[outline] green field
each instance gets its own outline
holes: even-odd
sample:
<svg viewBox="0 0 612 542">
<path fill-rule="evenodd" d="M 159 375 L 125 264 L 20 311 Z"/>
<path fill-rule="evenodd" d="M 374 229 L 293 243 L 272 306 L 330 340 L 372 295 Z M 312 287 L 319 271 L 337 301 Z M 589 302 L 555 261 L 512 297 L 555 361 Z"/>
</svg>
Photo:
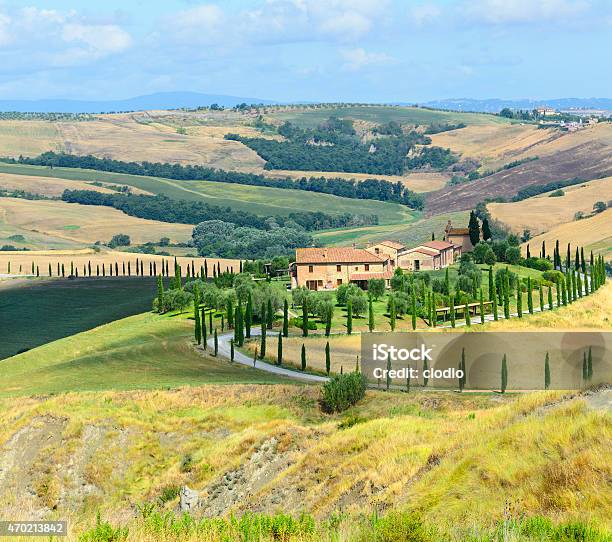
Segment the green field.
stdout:
<svg viewBox="0 0 612 542">
<path fill-rule="evenodd" d="M 314 237 L 324 245 L 335 246 L 346 245 L 354 242 L 359 245 L 384 240 L 395 240 L 403 243 L 410 247 L 431 240 L 431 233 L 435 233 L 436 239 L 442 239 L 447 221 L 451 220 L 455 226 L 467 224 L 469 214 L 466 210 L 457 212 L 447 213 L 421 219 L 420 214 L 414 213 L 413 219 L 399 224 L 392 224 L 373 226 L 368 226 L 360 228 L 347 228 L 317 232 Z"/>
<path fill-rule="evenodd" d="M 276 111 L 269 114 L 270 117 L 285 121 L 289 121 L 304 127 L 314 127 L 326 120 L 331 116 L 336 116 L 356 120 L 362 120 L 380 124 L 392 121 L 405 124 L 456 123 L 462 122 L 469 125 L 496 124 L 505 124 L 511 122 L 507 119 L 487 114 L 454 112 L 399 106 L 352 106 L 346 107 L 330 106 L 326 107 L 289 111 Z"/>
<path fill-rule="evenodd" d="M 193 324 L 185 315 L 160 316 L 153 313 L 143 313 L 123 319 L 49 343 L 0 362 L 0 396 L 8 396 L 59 393 L 71 391 L 171 388 L 209 383 L 271 383 L 288 381 L 250 368 L 234 365 L 197 352 L 192 346 Z M 34 332 L 31 325 L 28 332 Z M 54 313 L 44 312 L 50 316 Z"/>
<path fill-rule="evenodd" d="M 0 283 L 0 310 L 2 314 L 2 324 L 0 328 L 0 360 L 25 350 L 122 318 L 148 310 L 156 291 L 155 280 L 146 278 L 108 278 L 60 280 L 31 279 L 26 283 Z"/>
<path fill-rule="evenodd" d="M 156 194 L 161 194 L 174 199 L 201 201 L 220 206 L 229 206 L 235 209 L 262 215 L 287 215 L 292 212 L 303 211 L 319 211 L 335 215 L 346 213 L 372 215 L 377 214 L 381 224 L 397 224 L 411 219 L 414 213 L 404 205 L 370 200 L 359 200 L 298 190 L 292 190 L 204 181 L 183 181 L 69 168 L 51 168 L 29 165 L 0 163 L 0 172 L 7 173 L 85 181 L 99 181 L 132 186 Z"/>
</svg>

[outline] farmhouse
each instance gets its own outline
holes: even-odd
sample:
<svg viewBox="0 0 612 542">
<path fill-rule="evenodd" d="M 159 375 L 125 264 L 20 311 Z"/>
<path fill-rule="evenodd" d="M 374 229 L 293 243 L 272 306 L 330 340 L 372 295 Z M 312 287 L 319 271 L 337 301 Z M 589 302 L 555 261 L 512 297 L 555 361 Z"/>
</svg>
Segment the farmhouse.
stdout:
<svg viewBox="0 0 612 542">
<path fill-rule="evenodd" d="M 392 276 L 392 270 L 389 264 L 389 258 L 383 254 L 377 255 L 363 249 L 359 249 L 343 247 L 329 248 L 296 248 L 296 260 L 291 266 L 290 271 L 292 288 L 304 286 L 312 290 L 332 290 L 343 284 L 355 283 L 366 290 L 368 279 L 384 279 L 388 287 Z"/>
<path fill-rule="evenodd" d="M 402 251 L 398 257 L 398 267 L 411 271 L 434 270 L 446 268 L 454 263 L 461 256 L 461 247 L 446 241 L 431 241 L 417 246 L 413 248 Z"/>
<path fill-rule="evenodd" d="M 386 240 L 373 244 L 369 244 L 366 248 L 367 251 L 375 255 L 388 258 L 390 267 L 393 268 L 397 265 L 399 254 L 406 249 L 405 245 L 396 241 Z"/>
<path fill-rule="evenodd" d="M 445 233 L 444 240 L 449 243 L 461 247 L 461 253 L 466 253 L 470 252 L 475 248 L 471 241 L 468 228 L 453 228 L 450 220 L 449 220 L 445 229 Z"/>
</svg>

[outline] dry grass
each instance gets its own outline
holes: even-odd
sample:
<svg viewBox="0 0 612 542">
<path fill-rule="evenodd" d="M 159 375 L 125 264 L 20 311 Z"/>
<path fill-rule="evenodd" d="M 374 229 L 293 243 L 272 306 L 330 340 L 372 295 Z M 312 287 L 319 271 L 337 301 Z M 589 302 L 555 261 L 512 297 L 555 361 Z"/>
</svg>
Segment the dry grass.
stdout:
<svg viewBox="0 0 612 542">
<path fill-rule="evenodd" d="M 7 156 L 18 157 L 21 153 L 25 156 L 33 156 L 50 150 L 57 151 L 63 150 L 62 139 L 55 123 L 39 120 L 26 121 L 14 120 L 2 120 L 0 123 L 0 156 Z"/>
<path fill-rule="evenodd" d="M 559 239 L 560 246 L 565 248 L 569 242 L 573 246 L 583 246 L 587 253 L 592 250 L 596 254 L 601 254 L 608 260 L 612 259 L 612 208 L 607 210 L 592 217 L 576 221 L 563 223 L 538 236 L 532 238 L 529 242 L 532 247 L 540 247 L 543 240 L 551 251 L 555 243 Z M 526 251 L 526 244 L 523 244 L 523 251 Z M 550 198 L 554 200 L 563 198 Z"/>
<path fill-rule="evenodd" d="M 57 263 L 64 264 L 67 274 L 72 261 L 81 275 L 84 268 L 90 261 L 95 272 L 96 265 L 105 265 L 108 273 L 108 267 L 118 262 L 121 274 L 122 263 L 131 263 L 132 274 L 135 274 L 136 259 L 143 262 L 145 275 L 149 272 L 149 262 L 156 262 L 158 274 L 160 272 L 162 260 L 172 260 L 169 265 L 171 270 L 173 258 L 155 255 L 131 253 L 119 251 L 106 250 L 99 252 L 89 249 L 80 249 L 76 250 L 60 250 L 17 252 L 0 252 L 0 273 L 7 273 L 8 262 L 11 262 L 11 274 L 30 274 L 32 262 L 39 267 L 41 276 L 48 276 L 48 265 L 51 264 L 53 276 L 56 276 Z M 237 273 L 241 261 L 233 259 L 206 258 L 209 276 L 213 276 L 213 267 L 219 264 L 222 271 L 233 268 Z M 181 267 L 183 275 L 186 275 L 187 267 L 194 263 L 197 271 L 204 265 L 205 258 L 177 257 L 177 261 Z M 22 272 L 18 272 L 21 266 Z"/>
<path fill-rule="evenodd" d="M 116 234 L 123 233 L 129 235 L 133 244 L 141 244 L 147 242 L 157 242 L 162 237 L 168 237 L 174 242 L 185 242 L 190 238 L 194 226 L 186 224 L 175 224 L 133 217 L 113 208 L 73 204 L 60 201 L 28 200 L 12 198 L 1 198 L 0 203 L 0 222 L 23 230 L 26 238 L 29 232 L 36 232 L 84 244 L 91 244 L 97 241 L 106 243 Z"/>
<path fill-rule="evenodd" d="M 78 181 L 66 180 L 48 177 L 39 177 L 4 173 L 0 173 L 0 189 L 13 190 L 23 190 L 34 194 L 38 194 L 46 196 L 57 197 L 61 196 L 64 190 L 68 189 L 73 190 L 90 190 L 108 193 L 114 192 L 110 188 L 96 186 L 84 181 Z M 138 188 L 133 191 L 138 192 Z"/>
<path fill-rule="evenodd" d="M 566 195 L 558 197 L 549 197 L 550 193 L 512 203 L 491 203 L 487 205 L 492 217 L 510 227 L 513 232 L 520 233 L 525 229 L 529 229 L 534 235 L 546 232 L 561 224 L 573 221 L 575 213 L 581 210 L 586 216 L 592 212 L 594 203 L 598 201 L 607 202 L 612 199 L 612 176 L 604 179 L 596 180 L 562 189 Z"/>
</svg>

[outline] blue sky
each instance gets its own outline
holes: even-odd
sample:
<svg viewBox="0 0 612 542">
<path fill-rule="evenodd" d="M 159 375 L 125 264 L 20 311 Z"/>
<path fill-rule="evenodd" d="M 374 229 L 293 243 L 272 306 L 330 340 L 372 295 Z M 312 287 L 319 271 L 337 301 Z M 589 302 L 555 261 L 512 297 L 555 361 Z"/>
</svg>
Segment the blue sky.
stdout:
<svg viewBox="0 0 612 542">
<path fill-rule="evenodd" d="M 278 100 L 347 101 L 423 101 L 450 97 L 491 98 L 611 97 L 612 0 L 232 0 L 201 2 L 193 0 L 86 0 L 38 0 L 13 2 L 0 0 L 0 99 L 26 98 L 120 99 L 153 92 L 184 90 Z"/>
</svg>

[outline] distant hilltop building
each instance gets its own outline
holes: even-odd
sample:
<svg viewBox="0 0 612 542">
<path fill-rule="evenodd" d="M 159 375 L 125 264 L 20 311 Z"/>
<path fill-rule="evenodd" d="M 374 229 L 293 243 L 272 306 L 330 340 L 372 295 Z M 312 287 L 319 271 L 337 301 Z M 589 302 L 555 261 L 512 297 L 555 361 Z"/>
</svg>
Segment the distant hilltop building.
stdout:
<svg viewBox="0 0 612 542">
<path fill-rule="evenodd" d="M 547 107 L 540 107 L 536 109 L 536 112 L 541 116 L 553 116 L 557 114 L 557 112 L 555 109 Z"/>
</svg>

